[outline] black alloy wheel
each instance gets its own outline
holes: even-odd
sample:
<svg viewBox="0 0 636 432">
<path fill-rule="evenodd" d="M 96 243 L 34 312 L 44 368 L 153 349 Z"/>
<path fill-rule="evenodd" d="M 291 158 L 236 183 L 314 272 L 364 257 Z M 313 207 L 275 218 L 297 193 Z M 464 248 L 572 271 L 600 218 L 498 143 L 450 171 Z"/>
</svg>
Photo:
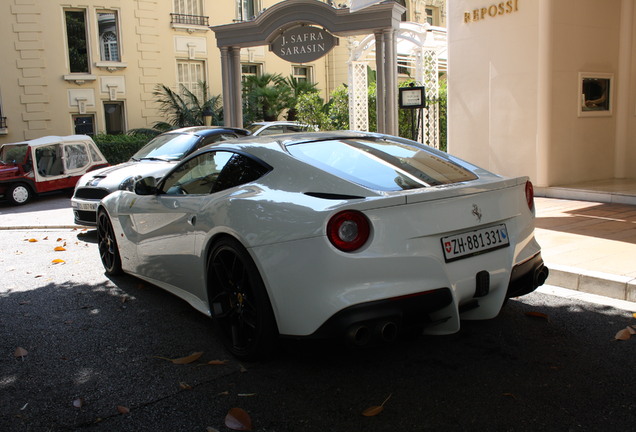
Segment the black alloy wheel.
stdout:
<svg viewBox="0 0 636 432">
<path fill-rule="evenodd" d="M 278 332 L 269 298 L 259 273 L 248 252 L 234 239 L 224 238 L 215 245 L 208 259 L 208 290 L 212 315 L 220 331 L 224 345 L 236 357 L 247 360 L 251 360 L 266 357 L 274 347 L 278 336 Z"/>
<path fill-rule="evenodd" d="M 121 260 L 112 224 L 106 211 L 100 209 L 97 219 L 98 248 L 101 260 L 107 274 L 112 276 L 122 274 Z"/>
</svg>

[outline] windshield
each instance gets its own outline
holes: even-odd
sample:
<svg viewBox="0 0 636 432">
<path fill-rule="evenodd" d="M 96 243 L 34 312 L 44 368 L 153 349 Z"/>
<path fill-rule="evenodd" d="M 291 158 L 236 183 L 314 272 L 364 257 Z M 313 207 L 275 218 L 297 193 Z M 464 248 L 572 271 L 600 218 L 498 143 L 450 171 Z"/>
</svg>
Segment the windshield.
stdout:
<svg viewBox="0 0 636 432">
<path fill-rule="evenodd" d="M 0 162 L 5 163 L 19 163 L 23 162 L 26 158 L 27 151 L 28 147 L 27 144 L 21 144 L 19 145 L 3 145 L 0 149 Z"/>
<path fill-rule="evenodd" d="M 190 134 L 174 134 L 168 133 L 157 136 L 131 157 L 134 160 L 148 159 L 171 160 L 180 160 L 194 148 L 199 138 L 198 136 Z"/>
<path fill-rule="evenodd" d="M 400 142 L 351 139 L 300 143 L 288 146 L 288 151 L 297 158 L 342 178 L 372 189 L 382 191 L 395 191 L 456 183 L 477 179 L 476 175 L 457 164 L 426 150 L 425 148 Z"/>
</svg>

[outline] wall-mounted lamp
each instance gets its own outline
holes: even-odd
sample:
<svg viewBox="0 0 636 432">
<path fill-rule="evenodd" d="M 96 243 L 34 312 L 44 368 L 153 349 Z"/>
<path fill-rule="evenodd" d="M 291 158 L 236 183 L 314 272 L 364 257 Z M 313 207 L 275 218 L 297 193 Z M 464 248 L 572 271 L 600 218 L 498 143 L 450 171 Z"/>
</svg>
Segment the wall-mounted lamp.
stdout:
<svg viewBox="0 0 636 432">
<path fill-rule="evenodd" d="M 84 98 L 77 97 L 76 100 L 77 101 L 79 114 L 86 114 L 86 104 L 87 100 L 88 99 Z"/>
<path fill-rule="evenodd" d="M 117 93 L 118 87 L 117 85 L 109 84 L 107 86 L 109 95 L 109 99 L 110 101 L 114 101 L 117 100 Z"/>
</svg>

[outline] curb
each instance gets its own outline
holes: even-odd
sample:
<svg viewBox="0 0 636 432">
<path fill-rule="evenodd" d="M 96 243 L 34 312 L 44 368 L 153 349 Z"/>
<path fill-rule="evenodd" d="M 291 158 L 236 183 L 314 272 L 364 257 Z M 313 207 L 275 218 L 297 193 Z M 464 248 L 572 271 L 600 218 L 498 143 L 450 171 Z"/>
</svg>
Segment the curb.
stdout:
<svg viewBox="0 0 636 432">
<path fill-rule="evenodd" d="M 631 277 L 621 276 L 605 273 L 593 271 L 589 271 L 577 268 L 546 263 L 550 271 L 546 284 L 568 289 L 632 302 L 636 302 L 636 279 Z"/>
<path fill-rule="evenodd" d="M 17 230 L 40 230 L 47 229 L 45 230 L 56 229 L 96 229 L 96 227 L 92 227 L 80 225 L 45 225 L 41 226 L 0 226 L 0 231 Z"/>
</svg>

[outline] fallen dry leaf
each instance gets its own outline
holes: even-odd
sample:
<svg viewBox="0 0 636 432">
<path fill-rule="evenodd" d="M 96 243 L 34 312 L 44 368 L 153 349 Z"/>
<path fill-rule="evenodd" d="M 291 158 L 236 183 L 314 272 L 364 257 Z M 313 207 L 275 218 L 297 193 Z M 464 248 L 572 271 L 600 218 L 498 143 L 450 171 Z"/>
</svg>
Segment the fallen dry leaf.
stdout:
<svg viewBox="0 0 636 432">
<path fill-rule="evenodd" d="M 38 240 L 34 238 L 31 238 L 26 241 L 33 243 L 34 242 L 38 242 Z"/>
<path fill-rule="evenodd" d="M 65 263 L 65 261 L 61 259 L 55 259 L 51 261 L 53 262 L 51 263 L 56 264 Z"/>
<path fill-rule="evenodd" d="M 180 382 L 179 385 L 180 388 L 184 390 L 191 390 L 192 388 L 192 386 L 184 382 Z"/>
<path fill-rule="evenodd" d="M 629 332 L 631 335 L 635 335 L 636 333 L 636 328 L 635 330 L 633 326 L 627 326 L 626 328 Z"/>
<path fill-rule="evenodd" d="M 527 316 L 537 318 L 541 318 L 547 320 L 549 319 L 548 315 L 544 313 L 532 311 L 524 313 Z"/>
<path fill-rule="evenodd" d="M 156 358 L 169 361 L 173 363 L 174 364 L 188 364 L 193 362 L 197 360 L 202 356 L 203 352 L 196 352 L 188 356 L 180 358 L 172 359 L 164 357 L 155 356 L 155 359 Z"/>
<path fill-rule="evenodd" d="M 48 240 L 48 236 L 47 236 L 42 239 L 44 240 Z"/>
<path fill-rule="evenodd" d="M 130 412 L 129 408 L 128 408 L 124 406 L 118 405 L 117 407 L 117 411 L 121 414 L 128 414 Z"/>
<path fill-rule="evenodd" d="M 78 398 L 73 401 L 72 404 L 75 408 L 79 408 L 83 407 L 84 403 L 84 401 L 82 398 Z"/>
<path fill-rule="evenodd" d="M 362 415 L 365 416 L 370 417 L 375 416 L 382 412 L 387 401 L 391 398 L 392 394 L 388 394 L 390 395 L 383 401 L 381 405 L 377 406 L 372 406 L 366 409 L 362 412 Z"/>
<path fill-rule="evenodd" d="M 631 334 L 627 327 L 625 328 L 616 333 L 615 338 L 615 340 L 624 340 L 622 341 L 628 340 L 631 338 Z"/>
<path fill-rule="evenodd" d="M 235 408 L 230 409 L 225 418 L 225 425 L 229 428 L 233 430 L 248 431 L 252 431 L 252 424 L 251 419 L 247 412 L 240 408 L 235 407 Z"/>
<path fill-rule="evenodd" d="M 65 248 L 61 246 L 58 246 L 54 248 L 54 251 L 66 251 L 66 248 Z"/>
<path fill-rule="evenodd" d="M 28 351 L 25 349 L 21 347 L 17 347 L 14 353 L 15 358 L 19 357 L 23 359 L 27 354 L 28 356 Z"/>
<path fill-rule="evenodd" d="M 209 365 L 223 365 L 227 364 L 228 360 L 212 360 L 207 363 Z"/>
<path fill-rule="evenodd" d="M 206 432 L 219 432 L 219 430 L 215 428 L 207 426 L 209 427 L 206 428 Z"/>
</svg>

